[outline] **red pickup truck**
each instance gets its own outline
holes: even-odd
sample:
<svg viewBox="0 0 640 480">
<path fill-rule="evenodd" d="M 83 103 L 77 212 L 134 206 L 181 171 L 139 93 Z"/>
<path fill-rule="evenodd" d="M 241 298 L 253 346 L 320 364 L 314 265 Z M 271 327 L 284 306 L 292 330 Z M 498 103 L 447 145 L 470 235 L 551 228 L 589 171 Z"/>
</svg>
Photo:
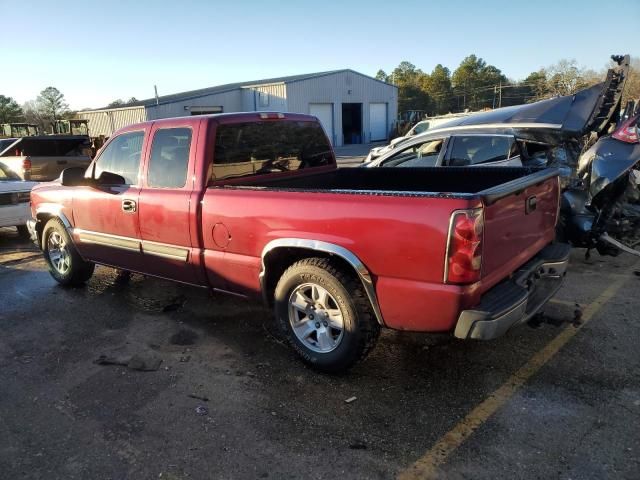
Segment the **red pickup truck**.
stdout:
<svg viewBox="0 0 640 480">
<path fill-rule="evenodd" d="M 247 297 L 263 297 L 275 312 L 276 321 L 300 357 L 323 372 L 343 370 L 366 356 L 377 340 L 381 327 L 422 332 L 451 332 L 460 339 L 492 339 L 534 315 L 560 287 L 567 267 L 569 247 L 553 243 L 559 203 L 559 176 L 555 169 L 499 168 L 417 168 L 339 169 L 329 142 L 315 116 L 276 113 L 241 113 L 167 119 L 132 125 L 115 133 L 87 169 L 67 168 L 56 183 L 42 184 L 33 189 L 31 233 L 43 251 L 53 277 L 63 285 L 79 285 L 90 278 L 97 263 Z"/>
</svg>

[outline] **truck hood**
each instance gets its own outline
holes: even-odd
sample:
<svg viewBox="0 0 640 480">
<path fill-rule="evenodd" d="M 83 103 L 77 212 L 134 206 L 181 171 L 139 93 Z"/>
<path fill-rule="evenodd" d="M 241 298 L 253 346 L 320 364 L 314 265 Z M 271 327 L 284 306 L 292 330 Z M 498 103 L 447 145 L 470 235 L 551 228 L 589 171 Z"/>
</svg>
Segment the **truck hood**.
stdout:
<svg viewBox="0 0 640 480">
<path fill-rule="evenodd" d="M 491 125 L 499 124 L 521 129 L 549 129 L 562 132 L 567 135 L 579 137 L 594 132 L 598 135 L 606 132 L 610 123 L 617 121 L 624 84 L 629 70 L 629 55 L 611 57 L 617 65 L 608 70 L 605 81 L 571 95 L 557 97 L 528 104 L 502 108 L 461 118 L 448 123 L 439 128 L 458 126 Z"/>
</svg>

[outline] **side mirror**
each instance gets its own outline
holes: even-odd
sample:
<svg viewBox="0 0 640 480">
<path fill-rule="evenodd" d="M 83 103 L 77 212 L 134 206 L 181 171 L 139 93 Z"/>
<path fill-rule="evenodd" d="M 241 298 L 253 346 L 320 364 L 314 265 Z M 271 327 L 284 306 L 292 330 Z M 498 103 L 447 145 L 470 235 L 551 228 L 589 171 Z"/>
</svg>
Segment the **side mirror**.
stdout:
<svg viewBox="0 0 640 480">
<path fill-rule="evenodd" d="M 103 171 L 98 178 L 96 182 L 100 185 L 125 185 L 126 181 L 124 177 L 120 175 L 107 171 Z"/>
<path fill-rule="evenodd" d="M 78 186 L 87 184 L 87 179 L 85 177 L 85 173 L 86 169 L 81 167 L 72 167 L 62 170 L 60 178 L 62 186 Z"/>
</svg>

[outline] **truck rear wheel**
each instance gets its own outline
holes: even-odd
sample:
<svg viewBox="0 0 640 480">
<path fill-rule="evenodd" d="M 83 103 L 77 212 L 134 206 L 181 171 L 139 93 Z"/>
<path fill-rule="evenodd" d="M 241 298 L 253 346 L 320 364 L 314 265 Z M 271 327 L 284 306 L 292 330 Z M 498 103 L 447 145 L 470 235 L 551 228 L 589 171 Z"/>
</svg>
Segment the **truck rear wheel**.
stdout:
<svg viewBox="0 0 640 480">
<path fill-rule="evenodd" d="M 284 272 L 275 289 L 275 310 L 276 320 L 293 348 L 304 361 L 314 368 L 324 372 L 333 373 L 346 370 L 365 357 L 375 345 L 380 332 L 380 327 L 372 312 L 371 306 L 360 282 L 353 274 L 329 259 L 323 258 L 308 258 L 296 262 Z"/>
<path fill-rule="evenodd" d="M 76 286 L 84 284 L 93 274 L 95 266 L 93 263 L 84 261 L 77 252 L 64 226 L 59 219 L 53 218 L 47 222 L 44 228 L 42 238 L 42 247 L 45 259 L 49 267 L 49 271 L 53 278 L 61 284 L 67 286 Z"/>
</svg>

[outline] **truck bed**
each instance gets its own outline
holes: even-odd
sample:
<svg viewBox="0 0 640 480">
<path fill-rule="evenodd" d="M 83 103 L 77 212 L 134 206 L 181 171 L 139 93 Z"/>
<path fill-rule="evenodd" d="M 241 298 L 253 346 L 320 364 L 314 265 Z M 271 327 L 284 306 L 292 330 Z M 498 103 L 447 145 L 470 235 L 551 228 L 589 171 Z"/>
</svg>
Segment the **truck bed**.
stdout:
<svg viewBox="0 0 640 480">
<path fill-rule="evenodd" d="M 467 168 L 461 167 L 432 167 L 430 168 L 346 168 L 334 170 L 329 172 L 304 175 L 288 176 L 282 178 L 244 177 L 242 182 L 235 182 L 227 187 L 244 187 L 299 191 L 326 191 L 348 193 L 392 194 L 397 195 L 408 194 L 412 196 L 441 196 L 462 198 L 481 197 L 487 205 L 503 197 L 557 175 L 557 170 L 549 168 L 506 167 Z"/>
<path fill-rule="evenodd" d="M 483 293 L 511 274 L 553 240 L 558 198 L 557 170 L 553 169 L 534 169 L 518 167 L 440 168 L 429 169 L 390 168 L 366 169 L 347 169 L 266 179 L 262 176 L 234 179 L 233 183 L 208 187 L 202 202 L 203 232 L 212 232 L 224 225 L 223 242 L 228 244 L 221 248 L 210 235 L 204 235 L 205 264 L 226 279 L 225 290 L 247 292 L 260 290 L 257 280 L 261 267 L 262 248 L 271 240 L 281 238 L 313 239 L 342 246 L 363 260 L 372 274 L 387 325 L 421 331 L 446 331 L 452 327 L 458 309 L 472 307 Z M 444 265 L 450 217 L 455 210 L 484 207 L 484 249 L 481 281 L 471 286 L 443 285 Z M 438 319 L 425 319 L 410 312 L 439 311 Z M 538 206 L 529 213 L 525 208 L 526 202 L 535 196 Z M 394 298 L 405 298 L 401 308 Z"/>
</svg>

